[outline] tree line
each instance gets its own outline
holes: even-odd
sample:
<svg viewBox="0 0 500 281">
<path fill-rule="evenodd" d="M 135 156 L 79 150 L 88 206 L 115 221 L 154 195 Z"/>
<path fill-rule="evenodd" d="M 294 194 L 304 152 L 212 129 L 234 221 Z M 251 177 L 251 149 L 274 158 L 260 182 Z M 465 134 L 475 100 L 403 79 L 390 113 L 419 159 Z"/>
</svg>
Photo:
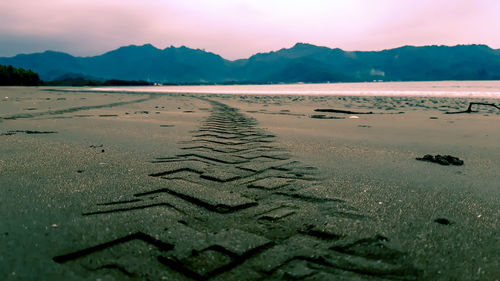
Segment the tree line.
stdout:
<svg viewBox="0 0 500 281">
<path fill-rule="evenodd" d="M 42 84 L 38 74 L 30 70 L 26 70 L 22 68 L 16 68 L 10 65 L 8 66 L 0 65 L 0 86 L 36 86 Z"/>
<path fill-rule="evenodd" d="M 57 80 L 45 81 L 40 80 L 39 75 L 31 70 L 26 70 L 22 68 L 17 68 L 10 65 L 6 66 L 0 64 L 0 86 L 146 86 L 153 85 L 153 83 L 141 80 L 136 81 L 132 81 L 112 79 L 103 81 L 99 80 L 86 79 L 81 77 L 70 78 L 70 77 Z"/>
</svg>

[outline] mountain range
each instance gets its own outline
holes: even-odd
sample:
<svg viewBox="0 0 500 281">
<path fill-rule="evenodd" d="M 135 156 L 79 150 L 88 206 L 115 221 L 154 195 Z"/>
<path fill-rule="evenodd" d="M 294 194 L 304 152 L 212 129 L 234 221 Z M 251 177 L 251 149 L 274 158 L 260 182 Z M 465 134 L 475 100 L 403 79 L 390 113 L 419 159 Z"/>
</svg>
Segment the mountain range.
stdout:
<svg viewBox="0 0 500 281">
<path fill-rule="evenodd" d="M 387 81 L 475 80 L 500 80 L 500 49 L 493 49 L 485 45 L 429 46 L 416 47 L 409 46 L 379 51 L 347 51 L 297 42 L 293 47 L 265 53 L 258 53 L 249 58 L 231 61 L 227 60 L 216 54 L 202 50 L 184 47 L 171 47 L 159 49 L 149 44 L 140 46 L 132 45 L 119 48 L 101 55 L 89 57 L 76 57 L 66 53 L 50 51 L 39 53 L 17 55 L 13 57 L 0 57 L 0 65 L 12 65 L 37 72 L 42 80 L 47 81 L 68 78 L 82 77 L 96 79 L 142 80 L 165 83 L 283 83 L 306 82 L 355 82 L 380 80 Z"/>
</svg>

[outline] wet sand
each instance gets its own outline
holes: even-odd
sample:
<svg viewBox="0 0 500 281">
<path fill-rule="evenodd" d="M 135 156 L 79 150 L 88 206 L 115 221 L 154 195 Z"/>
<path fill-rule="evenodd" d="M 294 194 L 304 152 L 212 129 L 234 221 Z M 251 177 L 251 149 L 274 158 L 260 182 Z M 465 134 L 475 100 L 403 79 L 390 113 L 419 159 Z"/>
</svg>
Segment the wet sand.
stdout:
<svg viewBox="0 0 500 281">
<path fill-rule="evenodd" d="M 205 94 L 96 93 L 77 90 L 68 92 L 34 88 L 0 87 L 0 212 L 0 280 L 294 280 L 500 280 L 500 191 L 498 182 L 500 167 L 500 111 L 492 107 L 480 107 L 477 113 L 449 115 L 445 112 L 465 110 L 472 99 L 462 98 L 217 95 Z M 453 155 L 465 161 L 463 166 L 447 166 L 415 160 L 426 154 Z M 314 109 L 331 109 L 373 114 L 319 112 Z M 495 99 L 477 101 L 499 103 Z"/>
</svg>

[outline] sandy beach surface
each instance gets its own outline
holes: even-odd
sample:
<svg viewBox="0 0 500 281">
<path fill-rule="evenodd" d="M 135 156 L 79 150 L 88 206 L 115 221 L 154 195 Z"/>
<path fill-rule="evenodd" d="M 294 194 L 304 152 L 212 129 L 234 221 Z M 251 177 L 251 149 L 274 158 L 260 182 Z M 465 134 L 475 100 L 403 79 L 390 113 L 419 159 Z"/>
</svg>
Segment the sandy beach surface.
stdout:
<svg viewBox="0 0 500 281">
<path fill-rule="evenodd" d="M 438 97 L 389 97 L 143 93 L 96 92 L 81 88 L 70 90 L 41 88 L 1 87 L 0 95 L 0 280 L 500 280 L 500 109 L 482 105 L 475 113 L 445 114 L 466 109 L 470 101 L 496 103 L 500 100 Z M 415 160 L 427 154 L 452 155 L 464 161 L 464 165 L 447 165 Z M 315 109 L 345 110 L 351 113 L 319 112 Z"/>
</svg>

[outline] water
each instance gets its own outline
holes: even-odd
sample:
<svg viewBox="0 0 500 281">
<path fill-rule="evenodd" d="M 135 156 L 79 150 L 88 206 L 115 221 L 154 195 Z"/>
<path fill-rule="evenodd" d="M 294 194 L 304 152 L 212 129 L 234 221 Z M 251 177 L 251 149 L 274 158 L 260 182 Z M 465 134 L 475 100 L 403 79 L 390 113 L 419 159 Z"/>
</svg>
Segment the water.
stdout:
<svg viewBox="0 0 500 281">
<path fill-rule="evenodd" d="M 385 82 L 363 83 L 336 83 L 314 84 L 280 84 L 258 85 L 226 85 L 192 86 L 158 86 L 136 87 L 116 87 L 94 88 L 91 90 L 104 91 L 119 91 L 142 92 L 172 93 L 231 94 L 296 95 L 327 95 L 350 96 L 401 96 L 434 97 L 454 97 L 487 98 L 500 99 L 500 81 L 441 81 L 437 82 Z"/>
</svg>

